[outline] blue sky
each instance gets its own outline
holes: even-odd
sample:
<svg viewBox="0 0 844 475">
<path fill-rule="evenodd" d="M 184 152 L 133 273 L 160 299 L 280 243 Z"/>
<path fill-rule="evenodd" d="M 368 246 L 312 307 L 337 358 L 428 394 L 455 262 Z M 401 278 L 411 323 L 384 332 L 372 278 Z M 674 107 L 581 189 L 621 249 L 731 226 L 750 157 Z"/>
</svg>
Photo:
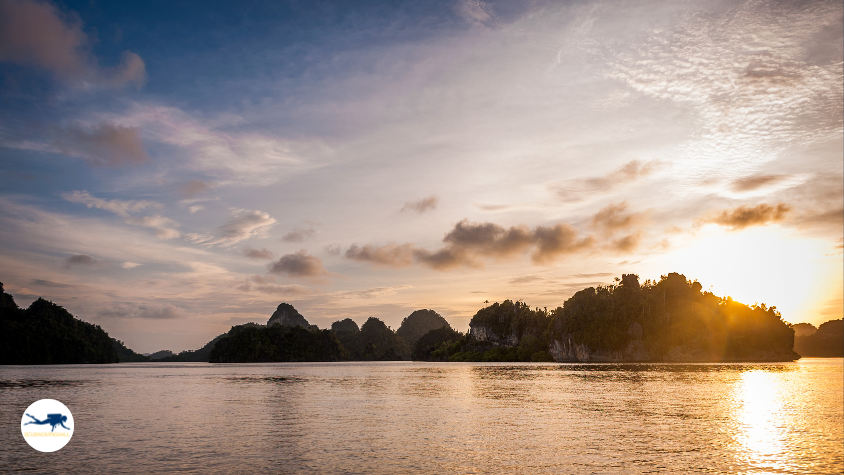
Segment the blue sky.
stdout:
<svg viewBox="0 0 844 475">
<path fill-rule="evenodd" d="M 22 306 L 43 295 L 141 351 L 194 349 L 238 322 L 265 321 L 280 302 L 288 301 L 321 328 L 338 319 L 377 316 L 395 328 L 415 308 L 434 308 L 462 331 L 485 300 L 522 299 L 531 305 L 555 307 L 582 287 L 608 283 L 623 273 L 638 273 L 642 280 L 678 271 L 719 295 L 777 306 L 787 321 L 819 323 L 842 315 L 842 273 L 842 7 L 839 2 L 354 2 L 52 2 L 15 0 L 0 5 L 0 280 Z"/>
</svg>

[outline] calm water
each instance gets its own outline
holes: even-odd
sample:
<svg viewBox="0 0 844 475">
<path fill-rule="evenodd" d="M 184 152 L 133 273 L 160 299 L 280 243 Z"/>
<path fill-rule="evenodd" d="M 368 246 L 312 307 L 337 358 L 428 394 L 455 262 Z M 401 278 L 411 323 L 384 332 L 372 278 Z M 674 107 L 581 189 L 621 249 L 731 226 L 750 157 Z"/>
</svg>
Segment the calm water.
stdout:
<svg viewBox="0 0 844 475">
<path fill-rule="evenodd" d="M 786 364 L 557 364 L 369 363 L 221 365 L 199 364 L 127 364 L 100 366 L 0 367 L 0 471 L 128 473 L 132 472 L 419 473 L 840 473 L 844 470 L 843 359 L 806 359 Z M 59 399 L 72 410 L 76 428 L 71 442 L 59 452 L 44 455 L 29 448 L 20 434 L 20 421 L 26 406 L 41 398 Z"/>
</svg>

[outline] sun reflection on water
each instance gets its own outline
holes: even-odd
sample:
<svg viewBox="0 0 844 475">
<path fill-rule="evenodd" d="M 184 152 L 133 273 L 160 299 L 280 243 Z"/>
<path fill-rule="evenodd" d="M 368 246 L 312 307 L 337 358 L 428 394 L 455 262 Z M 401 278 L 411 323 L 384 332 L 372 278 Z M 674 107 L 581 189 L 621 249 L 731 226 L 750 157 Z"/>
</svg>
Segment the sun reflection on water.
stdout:
<svg viewBox="0 0 844 475">
<path fill-rule="evenodd" d="M 736 393 L 736 401 L 739 405 L 737 421 L 739 425 L 739 431 L 737 439 L 741 446 L 744 461 L 754 468 L 771 471 L 766 473 L 782 473 L 785 469 L 781 459 L 784 449 L 785 430 L 786 424 L 782 411 L 784 402 L 781 396 L 781 381 L 778 374 L 765 371 L 749 371 L 742 374 Z"/>
</svg>

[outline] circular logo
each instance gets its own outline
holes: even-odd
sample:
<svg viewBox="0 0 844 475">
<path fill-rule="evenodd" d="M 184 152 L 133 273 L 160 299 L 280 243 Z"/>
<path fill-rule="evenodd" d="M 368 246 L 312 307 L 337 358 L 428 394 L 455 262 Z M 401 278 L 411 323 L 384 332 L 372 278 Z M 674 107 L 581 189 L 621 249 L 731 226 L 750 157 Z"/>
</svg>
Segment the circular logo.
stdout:
<svg viewBox="0 0 844 475">
<path fill-rule="evenodd" d="M 23 414 L 21 424 L 21 431 L 26 442 L 33 448 L 42 452 L 54 452 L 64 447 L 71 439 L 74 427 L 73 417 L 69 409 L 59 401 L 51 399 L 42 399 L 31 404 Z"/>
</svg>

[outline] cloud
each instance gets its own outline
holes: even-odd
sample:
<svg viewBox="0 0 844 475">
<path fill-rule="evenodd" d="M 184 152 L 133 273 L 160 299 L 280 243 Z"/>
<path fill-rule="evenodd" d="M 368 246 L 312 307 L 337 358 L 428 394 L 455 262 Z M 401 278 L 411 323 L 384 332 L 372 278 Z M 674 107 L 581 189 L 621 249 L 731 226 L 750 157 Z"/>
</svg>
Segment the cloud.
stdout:
<svg viewBox="0 0 844 475">
<path fill-rule="evenodd" d="M 652 174 L 664 165 L 662 161 L 654 160 L 643 162 L 636 160 L 631 160 L 607 175 L 582 179 L 575 179 L 553 185 L 552 188 L 563 202 L 574 202 L 581 201 L 595 194 L 608 192 L 622 185 L 640 180 Z"/>
<path fill-rule="evenodd" d="M 95 197 L 86 191 L 76 191 L 62 193 L 62 198 L 71 202 L 84 204 L 89 208 L 96 208 L 109 211 L 125 218 L 129 217 L 130 213 L 143 211 L 149 209 L 160 209 L 164 206 L 158 202 L 142 200 L 107 200 Z"/>
<path fill-rule="evenodd" d="M 531 257 L 532 261 L 537 264 L 550 262 L 564 255 L 586 250 L 594 245 L 594 237 L 578 238 L 578 231 L 569 224 L 561 223 L 548 227 L 538 226 L 532 230 L 524 225 L 506 228 L 493 223 L 474 223 L 464 219 L 456 224 L 443 238 L 444 246 L 434 251 L 418 248 L 411 244 L 390 244 L 383 246 L 367 245 L 363 246 L 353 245 L 346 251 L 345 258 L 364 261 L 387 266 L 399 267 L 409 265 L 412 261 L 440 270 L 461 266 L 477 268 L 482 266 L 481 262 L 483 258 L 506 259 L 533 250 Z"/>
<path fill-rule="evenodd" d="M 779 183 L 789 178 L 789 175 L 755 175 L 734 180 L 730 184 L 730 189 L 735 192 L 742 192 L 753 191 L 765 187 Z"/>
<path fill-rule="evenodd" d="M 616 251 L 624 253 L 631 252 L 635 250 L 638 246 L 640 242 L 641 238 L 641 231 L 633 233 L 614 240 L 611 243 L 611 248 Z"/>
<path fill-rule="evenodd" d="M 274 262 L 269 265 L 269 272 L 277 274 L 284 274 L 297 277 L 317 277 L 329 274 L 324 268 L 321 259 L 315 256 L 309 255 L 306 250 L 301 250 L 296 253 L 284 255 L 278 261 Z"/>
<path fill-rule="evenodd" d="M 157 305 L 136 304 L 130 303 L 128 304 L 113 304 L 111 308 L 100 311 L 97 315 L 107 318 L 133 318 L 157 320 L 167 320 L 181 318 L 184 313 L 182 309 L 171 304 Z"/>
<path fill-rule="evenodd" d="M 828 29 L 834 38 L 841 38 L 841 2 L 817 2 L 808 6 L 800 2 L 738 2 L 716 12 L 706 8 L 689 12 L 681 23 L 669 28 L 656 28 L 638 41 L 610 53 L 609 77 L 622 81 L 634 91 L 694 111 L 699 125 L 695 138 L 687 142 L 679 153 L 694 158 L 699 174 L 734 174 L 777 156 L 784 146 L 793 147 L 836 134 L 840 136 L 842 100 L 842 76 L 840 46 L 834 45 L 833 62 L 806 63 L 806 52 L 817 49 L 818 32 Z"/>
<path fill-rule="evenodd" d="M 433 195 L 416 201 L 407 202 L 402 208 L 400 212 L 408 211 L 412 211 L 417 213 L 422 214 L 426 212 L 434 210 L 438 204 L 438 197 Z"/>
<path fill-rule="evenodd" d="M 89 128 L 72 127 L 62 131 L 52 145 L 58 152 L 83 159 L 89 165 L 95 167 L 114 167 L 134 165 L 139 165 L 149 161 L 149 157 L 144 149 L 140 134 L 140 129 L 136 127 L 127 127 L 109 123 L 102 123 Z"/>
<path fill-rule="evenodd" d="M 60 79 L 83 85 L 97 85 L 115 87 L 131 84 L 141 87 L 146 79 L 145 63 L 137 54 L 127 51 L 122 54 L 120 64 L 113 68 L 100 68 L 90 50 L 91 42 L 83 31 L 80 20 L 74 15 L 63 15 L 52 3 L 29 0 L 7 0 L 0 3 L 0 61 L 41 68 L 50 72 Z"/>
<path fill-rule="evenodd" d="M 289 232 L 282 237 L 280 241 L 287 242 L 301 242 L 313 237 L 316 233 L 315 229 L 309 228 L 298 228 Z"/>
<path fill-rule="evenodd" d="M 593 217 L 590 224 L 593 228 L 601 230 L 607 234 L 611 234 L 620 229 L 625 229 L 640 223 L 643 218 L 642 214 L 628 212 L 628 205 L 626 201 L 619 203 L 611 203 L 597 212 Z"/>
<path fill-rule="evenodd" d="M 540 281 L 545 281 L 545 279 L 541 277 L 534 275 L 526 276 L 518 277 L 509 281 L 508 284 L 518 285 L 530 283 Z"/>
<path fill-rule="evenodd" d="M 68 257 L 65 261 L 65 268 L 70 268 L 76 266 L 97 266 L 103 262 L 88 255 L 82 254 L 77 254 Z"/>
<path fill-rule="evenodd" d="M 198 179 L 193 179 L 188 182 L 183 184 L 179 187 L 179 191 L 181 195 L 185 198 L 191 198 L 200 193 L 208 190 L 212 188 L 212 184 Z"/>
<path fill-rule="evenodd" d="M 254 249 L 247 246 L 242 251 L 244 255 L 250 258 L 255 259 L 270 259 L 274 256 L 273 252 L 265 248 L 259 249 Z"/>
<path fill-rule="evenodd" d="M 160 239 L 171 239 L 180 237 L 180 232 L 174 228 L 179 227 L 179 224 L 171 219 L 158 215 L 153 216 L 129 217 L 124 221 L 129 224 L 150 228 L 154 230 L 156 236 Z"/>
<path fill-rule="evenodd" d="M 267 229 L 277 221 L 267 213 L 257 210 L 241 210 L 234 210 L 232 219 L 220 227 L 216 235 L 208 235 L 192 233 L 187 235 L 188 240 L 193 242 L 210 246 L 218 245 L 227 246 L 233 245 L 254 237 L 264 237 Z"/>
<path fill-rule="evenodd" d="M 732 210 L 725 210 L 721 212 L 699 220 L 699 224 L 704 223 L 714 223 L 723 226 L 728 227 L 732 230 L 740 230 L 749 227 L 779 222 L 785 219 L 785 215 L 792 209 L 789 205 L 783 203 L 773 206 L 764 203 L 753 207 L 745 205 Z"/>
<path fill-rule="evenodd" d="M 413 246 L 409 244 L 398 245 L 391 243 L 383 246 L 365 245 L 363 246 L 353 245 L 346 250 L 345 257 L 349 259 L 368 262 L 382 266 L 397 267 L 404 267 L 412 264 L 413 260 Z"/>
<path fill-rule="evenodd" d="M 487 3 L 479 0 L 460 0 L 455 7 L 456 13 L 465 20 L 471 23 L 487 26 L 495 25 L 497 21 L 492 9 Z"/>
<path fill-rule="evenodd" d="M 142 200 L 107 200 L 95 197 L 86 191 L 76 191 L 60 195 L 67 201 L 84 204 L 89 208 L 96 208 L 112 212 L 122 217 L 127 224 L 150 228 L 154 230 L 157 238 L 164 239 L 172 239 L 181 236 L 176 228 L 180 225 L 171 219 L 157 215 L 151 216 L 131 216 L 130 213 L 151 209 L 156 209 L 164 207 L 161 203 Z"/>
<path fill-rule="evenodd" d="M 141 265 L 142 264 L 126 261 L 128 262 L 123 262 L 121 265 L 122 268 L 127 269 L 132 269 Z"/>
<path fill-rule="evenodd" d="M 75 287 L 74 285 L 59 283 L 54 282 L 40 279 L 33 279 L 29 281 L 33 285 L 41 286 L 45 287 L 54 288 L 70 288 Z M 84 256 L 87 257 L 89 256 Z"/>
</svg>

